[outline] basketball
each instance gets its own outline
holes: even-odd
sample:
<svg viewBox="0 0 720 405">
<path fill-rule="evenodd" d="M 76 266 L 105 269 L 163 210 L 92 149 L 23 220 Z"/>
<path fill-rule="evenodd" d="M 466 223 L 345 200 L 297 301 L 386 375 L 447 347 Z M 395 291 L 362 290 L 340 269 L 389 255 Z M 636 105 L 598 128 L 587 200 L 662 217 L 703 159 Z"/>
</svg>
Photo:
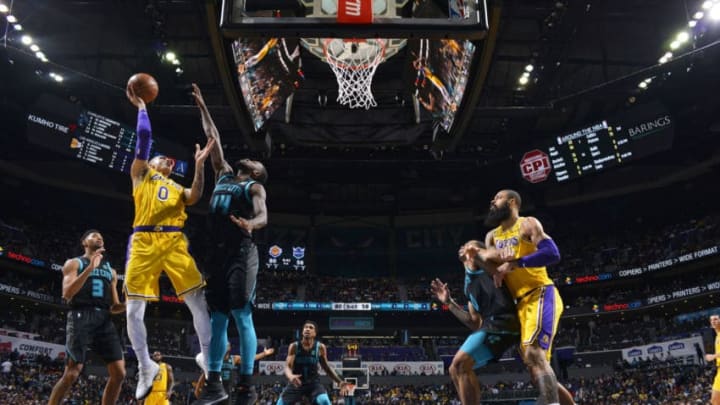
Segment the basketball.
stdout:
<svg viewBox="0 0 720 405">
<path fill-rule="evenodd" d="M 142 98 L 145 103 L 150 103 L 158 96 L 159 88 L 158 84 L 154 77 L 145 73 L 135 73 L 128 81 L 128 85 L 138 97 Z"/>
</svg>

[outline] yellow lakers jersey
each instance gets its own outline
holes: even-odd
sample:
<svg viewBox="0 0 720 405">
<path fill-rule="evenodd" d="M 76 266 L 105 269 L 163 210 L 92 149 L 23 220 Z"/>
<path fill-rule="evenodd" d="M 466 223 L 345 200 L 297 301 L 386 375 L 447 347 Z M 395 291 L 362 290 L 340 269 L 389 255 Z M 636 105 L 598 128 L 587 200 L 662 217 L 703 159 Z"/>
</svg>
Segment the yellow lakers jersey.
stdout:
<svg viewBox="0 0 720 405">
<path fill-rule="evenodd" d="M 183 187 L 155 170 L 150 168 L 139 185 L 133 191 L 133 195 L 135 207 L 135 214 L 133 226 L 153 226 L 157 225 L 182 227 L 187 217 L 184 200 Z"/>
<path fill-rule="evenodd" d="M 152 392 L 163 392 L 167 391 L 168 377 L 167 368 L 167 364 L 163 362 L 159 363 L 160 369 L 153 382 Z"/>
<path fill-rule="evenodd" d="M 517 299 L 523 296 L 530 291 L 541 286 L 553 284 L 547 273 L 546 267 L 522 268 L 518 267 L 505 275 L 504 281 L 512 296 Z M 515 259 L 523 257 L 536 251 L 536 247 L 531 241 L 523 240 L 520 235 L 520 230 L 521 224 L 525 221 L 526 217 L 520 217 L 513 226 L 508 229 L 503 230 L 501 225 L 493 230 L 493 235 L 494 245 L 498 250 L 512 249 Z"/>
<path fill-rule="evenodd" d="M 715 345 L 715 355 L 720 354 L 720 334 L 716 332 Z M 716 358 L 716 364 L 719 368 L 720 366 L 720 357 Z"/>
</svg>

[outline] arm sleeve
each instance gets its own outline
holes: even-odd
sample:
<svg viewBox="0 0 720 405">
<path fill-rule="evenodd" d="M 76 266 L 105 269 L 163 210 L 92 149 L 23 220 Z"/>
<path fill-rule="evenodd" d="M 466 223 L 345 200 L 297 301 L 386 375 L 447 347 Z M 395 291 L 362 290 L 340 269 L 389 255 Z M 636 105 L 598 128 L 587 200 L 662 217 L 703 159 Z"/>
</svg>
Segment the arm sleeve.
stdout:
<svg viewBox="0 0 720 405">
<path fill-rule="evenodd" d="M 152 135 L 149 117 L 146 110 L 139 110 L 138 112 L 136 133 L 137 131 L 136 152 L 135 157 L 140 160 L 149 160 L 152 141 Z"/>
<path fill-rule="evenodd" d="M 552 239 L 544 239 L 538 243 L 536 251 L 517 260 L 518 267 L 541 267 L 557 263 L 560 259 L 560 254 L 557 246 Z"/>
</svg>

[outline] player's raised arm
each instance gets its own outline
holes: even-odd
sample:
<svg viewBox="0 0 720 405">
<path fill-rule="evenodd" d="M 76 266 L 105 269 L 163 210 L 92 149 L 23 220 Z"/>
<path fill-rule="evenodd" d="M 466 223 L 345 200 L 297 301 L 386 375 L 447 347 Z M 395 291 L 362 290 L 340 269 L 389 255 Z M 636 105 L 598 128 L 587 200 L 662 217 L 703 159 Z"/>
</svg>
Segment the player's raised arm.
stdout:
<svg viewBox="0 0 720 405">
<path fill-rule="evenodd" d="M 292 370 L 294 366 L 294 363 L 297 351 L 297 343 L 293 343 L 289 346 L 288 351 L 284 372 L 290 383 L 299 388 L 302 384 L 301 375 L 293 374 Z"/>
<path fill-rule="evenodd" d="M 211 163 L 215 173 L 216 178 L 221 174 L 234 171 L 225 159 L 219 132 L 216 127 L 199 88 L 194 82 L 192 85 L 192 94 L 201 113 L 203 130 L 208 138 L 215 138 L 216 142 L 216 147 L 211 150 L 210 153 Z"/>
<path fill-rule="evenodd" d="M 152 134 L 150 122 L 145 103 L 142 98 L 136 95 L 130 85 L 126 89 L 126 95 L 128 99 L 138 109 L 136 133 L 137 137 L 136 143 L 135 154 L 130 170 L 130 174 L 133 182 L 133 188 L 137 187 L 149 170 L 148 161 L 150 157 L 150 152 L 152 144 Z"/>
<path fill-rule="evenodd" d="M 200 150 L 200 146 L 196 143 L 195 162 L 195 173 L 192 185 L 190 189 L 186 189 L 183 191 L 185 199 L 185 204 L 189 206 L 198 202 L 202 196 L 204 188 L 204 166 L 205 162 L 216 142 L 215 138 L 209 138 L 204 148 Z"/>
</svg>

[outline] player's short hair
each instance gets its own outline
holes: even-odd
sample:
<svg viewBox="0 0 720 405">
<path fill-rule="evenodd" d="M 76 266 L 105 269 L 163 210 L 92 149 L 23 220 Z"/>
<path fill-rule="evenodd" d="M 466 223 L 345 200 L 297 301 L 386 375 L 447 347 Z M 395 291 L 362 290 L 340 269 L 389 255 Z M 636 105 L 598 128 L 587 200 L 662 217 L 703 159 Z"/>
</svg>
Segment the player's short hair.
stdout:
<svg viewBox="0 0 720 405">
<path fill-rule="evenodd" d="M 310 320 L 306 320 L 303 324 L 303 329 L 305 325 L 309 324 L 313 325 L 316 331 L 318 330 L 318 326 L 316 322 Z"/>
<path fill-rule="evenodd" d="M 100 231 L 96 229 L 87 229 L 82 235 L 80 239 L 81 244 L 85 241 L 88 236 L 93 233 L 100 233 Z"/>
<path fill-rule="evenodd" d="M 515 200 L 519 210 L 522 206 L 522 200 L 520 195 L 517 191 L 509 189 L 504 189 L 506 190 L 503 190 L 506 194 L 508 198 L 511 198 Z"/>
</svg>

